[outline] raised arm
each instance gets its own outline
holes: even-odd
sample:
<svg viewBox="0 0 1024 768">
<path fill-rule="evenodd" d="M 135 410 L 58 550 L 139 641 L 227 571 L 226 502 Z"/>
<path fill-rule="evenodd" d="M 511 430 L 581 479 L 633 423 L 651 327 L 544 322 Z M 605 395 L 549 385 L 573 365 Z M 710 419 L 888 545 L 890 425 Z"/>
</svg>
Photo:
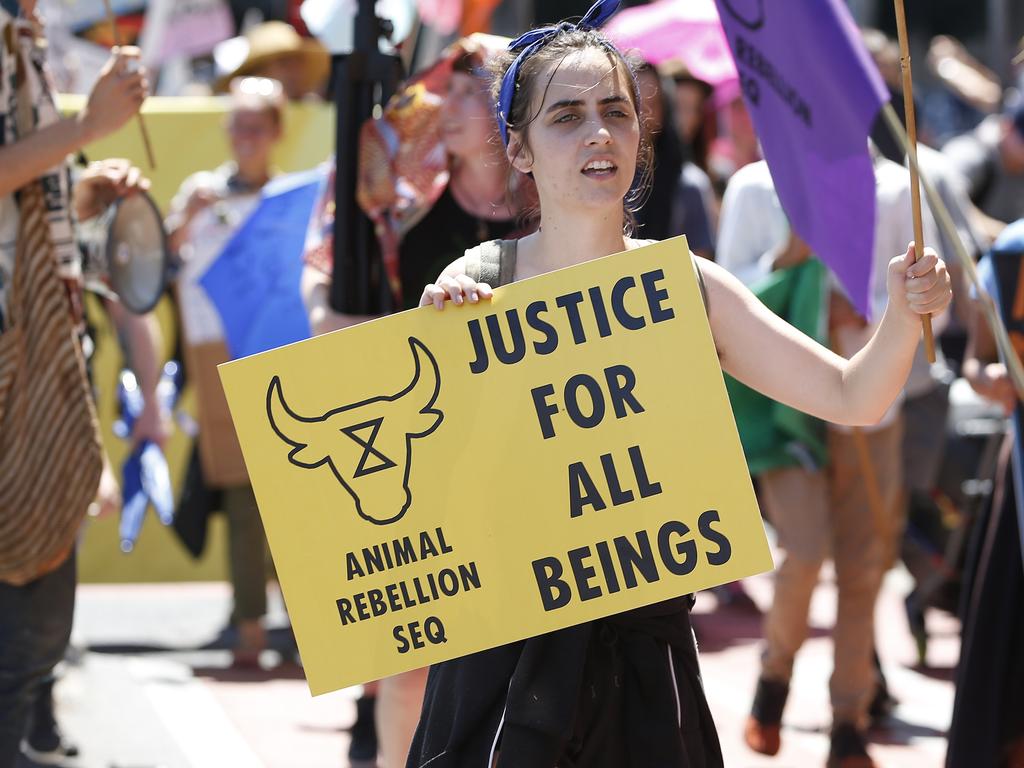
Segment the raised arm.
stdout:
<svg viewBox="0 0 1024 768">
<path fill-rule="evenodd" d="M 868 344 L 848 361 L 807 337 L 769 311 L 759 300 L 734 277 L 713 263 L 700 263 L 708 287 L 711 329 L 720 353 L 723 369 L 747 385 L 776 400 L 830 422 L 851 425 L 876 424 L 904 386 L 921 333 L 920 314 L 942 312 L 952 298 L 945 266 L 931 249 L 915 264 L 912 245 L 907 254 L 890 261 L 888 273 L 889 303 L 880 324 Z"/>
<path fill-rule="evenodd" d="M 145 70 L 140 67 L 132 69 L 139 56 L 138 49 L 133 47 L 116 49 L 101 71 L 100 75 L 89 96 L 85 107 L 77 116 L 65 118 L 29 134 L 10 144 L 0 147 L 0 196 L 10 194 L 63 161 L 66 156 L 77 151 L 86 144 L 112 133 L 137 113 L 148 91 L 148 82 Z"/>
</svg>

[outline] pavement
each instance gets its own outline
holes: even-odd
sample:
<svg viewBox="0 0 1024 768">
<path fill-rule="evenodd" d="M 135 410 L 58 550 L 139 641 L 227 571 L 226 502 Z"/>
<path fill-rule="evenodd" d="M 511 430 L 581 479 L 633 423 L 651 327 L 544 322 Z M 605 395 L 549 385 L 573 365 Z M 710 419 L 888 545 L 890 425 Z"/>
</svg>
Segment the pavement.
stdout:
<svg viewBox="0 0 1024 768">
<path fill-rule="evenodd" d="M 232 670 L 228 637 L 220 633 L 231 608 L 229 587 L 221 583 L 146 585 L 86 585 L 80 586 L 71 654 L 56 689 L 58 716 L 67 735 L 82 751 L 69 768 L 344 768 L 358 687 L 312 698 L 292 650 L 280 597 L 273 593 L 268 621 L 273 649 L 263 653 L 260 670 Z M 831 671 L 831 643 L 828 630 L 834 616 L 837 595 L 827 570 L 812 602 L 812 634 L 798 658 L 784 723 L 782 752 L 774 759 L 756 755 L 743 746 L 741 734 L 758 671 L 760 620 L 755 606 L 766 607 L 772 594 L 769 575 L 744 582 L 754 605 L 720 605 L 710 592 L 699 595 L 693 621 L 699 638 L 704 681 L 729 768 L 805 768 L 824 765 L 828 750 L 828 677 Z M 884 729 L 872 732 L 872 753 L 884 768 L 938 768 L 942 766 L 953 699 L 952 675 L 959 648 L 957 621 L 934 610 L 927 617 L 930 640 L 926 667 L 919 666 L 903 613 L 903 597 L 909 590 L 909 576 L 896 570 L 886 579 L 877 614 L 880 655 L 892 691 L 900 703 Z"/>
</svg>

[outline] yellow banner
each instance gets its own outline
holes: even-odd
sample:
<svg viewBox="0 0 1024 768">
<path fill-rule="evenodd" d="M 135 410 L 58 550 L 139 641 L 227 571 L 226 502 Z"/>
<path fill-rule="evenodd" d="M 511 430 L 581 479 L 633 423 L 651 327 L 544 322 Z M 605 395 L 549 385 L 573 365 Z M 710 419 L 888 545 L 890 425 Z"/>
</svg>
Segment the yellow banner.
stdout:
<svg viewBox="0 0 1024 768">
<path fill-rule="evenodd" d="M 323 693 L 638 607 L 768 570 L 773 567 L 685 240 L 679 238 L 500 288 L 489 304 L 413 310 L 221 366 L 220 370 L 313 694 Z"/>
<path fill-rule="evenodd" d="M 116 132 L 84 148 L 88 160 L 122 157 L 131 160 L 151 181 L 150 193 L 165 214 L 172 198 L 185 178 L 198 171 L 211 170 L 232 157 L 224 124 L 232 103 L 226 97 L 150 97 L 145 102 L 142 112 L 157 164 L 155 169 L 149 166 L 138 121 L 134 118 Z M 333 148 L 335 119 L 333 105 L 318 103 L 288 103 L 284 117 L 282 139 L 273 152 L 274 166 L 284 173 L 312 168 L 330 158 Z M 62 94 L 57 102 L 65 114 L 77 113 L 85 104 L 85 96 Z"/>
</svg>

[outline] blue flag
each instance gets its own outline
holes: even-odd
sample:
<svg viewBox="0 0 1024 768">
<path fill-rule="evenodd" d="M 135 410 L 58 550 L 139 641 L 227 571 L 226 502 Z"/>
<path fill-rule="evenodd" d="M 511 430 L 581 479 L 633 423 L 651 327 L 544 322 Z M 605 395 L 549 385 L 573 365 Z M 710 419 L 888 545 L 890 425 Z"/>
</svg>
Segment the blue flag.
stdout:
<svg viewBox="0 0 1024 768">
<path fill-rule="evenodd" d="M 260 202 L 199 280 L 220 315 L 229 352 L 233 358 L 244 357 L 308 338 L 311 332 L 300 289 L 305 239 L 308 223 L 324 172 L 321 168 L 276 178 L 262 189 Z"/>
</svg>

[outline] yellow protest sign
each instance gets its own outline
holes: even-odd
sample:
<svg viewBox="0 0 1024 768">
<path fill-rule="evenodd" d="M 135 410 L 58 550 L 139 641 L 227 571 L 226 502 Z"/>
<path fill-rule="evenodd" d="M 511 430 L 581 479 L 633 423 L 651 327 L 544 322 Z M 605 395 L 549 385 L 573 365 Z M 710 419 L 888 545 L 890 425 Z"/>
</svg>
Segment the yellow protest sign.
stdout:
<svg viewBox="0 0 1024 768">
<path fill-rule="evenodd" d="M 507 286 L 481 305 L 414 310 L 223 365 L 221 374 L 313 694 L 471 653 L 765 571 L 772 563 L 685 240 L 678 238 Z"/>
<path fill-rule="evenodd" d="M 85 147 L 83 152 L 91 160 L 118 157 L 126 158 L 139 167 L 151 182 L 150 193 L 163 212 L 167 214 L 170 201 L 186 177 L 198 171 L 213 169 L 232 157 L 224 122 L 232 107 L 228 97 L 148 97 L 142 110 L 158 166 L 154 169 L 149 166 L 138 122 L 132 119 L 117 131 Z M 289 102 L 285 110 L 282 139 L 273 150 L 273 165 L 284 173 L 311 168 L 327 160 L 334 140 L 335 116 L 334 105 L 314 102 Z M 74 94 L 60 94 L 57 104 L 64 114 L 75 114 L 85 107 L 86 96 Z"/>
</svg>

